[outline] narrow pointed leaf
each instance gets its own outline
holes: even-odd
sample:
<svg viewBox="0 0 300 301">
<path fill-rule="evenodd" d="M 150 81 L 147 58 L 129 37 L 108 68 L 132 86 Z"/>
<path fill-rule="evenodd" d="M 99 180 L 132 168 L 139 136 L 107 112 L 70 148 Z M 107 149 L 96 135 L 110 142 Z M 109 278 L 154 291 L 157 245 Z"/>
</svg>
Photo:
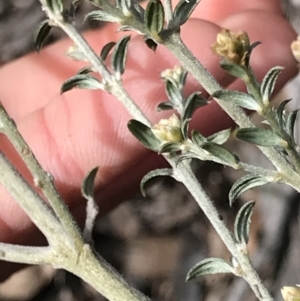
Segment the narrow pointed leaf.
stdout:
<svg viewBox="0 0 300 301">
<path fill-rule="evenodd" d="M 218 144 L 210 142 L 206 142 L 201 145 L 201 147 L 202 149 L 207 151 L 213 156 L 217 159 L 216 162 L 233 167 L 234 168 L 238 168 L 238 158 L 233 154 L 222 146 Z"/>
<path fill-rule="evenodd" d="M 144 14 L 146 28 L 147 28 L 149 32 L 153 35 L 156 35 L 161 32 L 164 26 L 165 19 L 164 8 L 160 0 L 150 0 L 145 11 L 145 16 Z"/>
<path fill-rule="evenodd" d="M 262 98 L 265 100 L 269 100 L 272 93 L 274 89 L 278 76 L 280 73 L 284 68 L 280 66 L 276 66 L 276 67 L 271 68 L 266 75 L 263 80 L 260 89 Z"/>
<path fill-rule="evenodd" d="M 182 161 L 186 160 L 189 160 L 195 158 L 193 159 L 197 158 L 196 159 L 198 158 L 193 155 L 187 154 L 183 154 L 185 155 L 178 155 L 176 158 L 176 165 L 177 167 L 179 163 L 180 164 Z"/>
<path fill-rule="evenodd" d="M 205 275 L 209 275 L 223 273 L 234 273 L 234 270 L 232 266 L 226 261 L 220 258 L 210 258 L 203 260 L 194 266 L 188 273 L 186 277 L 186 281 Z"/>
<path fill-rule="evenodd" d="M 150 128 L 142 123 L 136 120 L 130 120 L 128 124 L 128 127 L 131 133 L 146 147 L 154 151 L 159 151 L 161 146 L 161 141 L 155 136 Z"/>
<path fill-rule="evenodd" d="M 169 168 L 166 168 L 162 169 L 157 169 L 149 172 L 145 175 L 141 181 L 140 186 L 141 191 L 143 196 L 145 197 L 146 195 L 146 189 L 150 180 L 156 177 L 163 176 L 172 176 L 173 174 L 173 170 Z"/>
<path fill-rule="evenodd" d="M 184 141 L 185 140 L 188 138 L 188 131 L 189 127 L 190 119 L 186 119 L 182 121 L 181 124 L 181 133 Z"/>
<path fill-rule="evenodd" d="M 188 1 L 184 0 L 180 0 L 179 2 L 174 9 L 173 18 L 170 24 L 170 27 L 178 27 L 184 24 L 188 19 L 191 15 L 194 10 L 200 2 L 202 0 L 190 0 Z"/>
<path fill-rule="evenodd" d="M 167 95 L 168 95 L 170 101 L 176 106 L 182 106 L 183 98 L 181 93 L 177 85 L 173 85 L 175 84 L 168 80 L 166 82 L 166 87 L 165 85 Z"/>
<path fill-rule="evenodd" d="M 161 147 L 160 146 L 159 153 L 168 153 L 180 151 L 182 147 L 182 143 L 178 142 L 168 142 L 164 143 Z"/>
<path fill-rule="evenodd" d="M 212 94 L 212 97 L 215 98 L 234 103 L 239 106 L 250 110 L 255 110 L 259 109 L 259 107 L 256 101 L 253 97 L 252 95 L 241 92 L 228 90 L 221 90 Z"/>
<path fill-rule="evenodd" d="M 72 1 L 72 2 L 69 9 L 69 14 L 74 20 L 76 10 L 80 4 L 81 4 L 82 0 L 76 0 Z"/>
<path fill-rule="evenodd" d="M 35 49 L 38 53 L 40 51 L 44 44 L 44 43 L 49 35 L 52 27 L 49 25 L 48 20 L 45 20 L 41 22 L 38 28 L 35 33 L 34 40 Z"/>
<path fill-rule="evenodd" d="M 289 113 L 286 118 L 285 128 L 287 133 L 293 140 L 294 141 L 294 127 L 298 112 L 299 112 L 299 108 L 298 110 L 295 110 Z"/>
<path fill-rule="evenodd" d="M 184 110 L 182 118 L 183 120 L 188 119 L 190 119 L 197 108 L 204 106 L 207 104 L 207 100 L 203 97 L 200 94 L 200 92 L 196 92 L 192 94 L 186 99 L 184 106 Z"/>
<path fill-rule="evenodd" d="M 173 103 L 172 103 L 168 101 L 166 102 L 160 103 L 157 107 L 157 111 L 168 110 L 174 110 L 174 106 Z"/>
<path fill-rule="evenodd" d="M 281 102 L 276 111 L 276 118 L 278 122 L 282 129 L 284 126 L 284 111 L 285 107 L 291 100 L 292 99 L 288 99 L 286 100 L 282 102 Z"/>
<path fill-rule="evenodd" d="M 92 67 L 91 66 L 87 66 L 82 68 L 76 73 L 79 75 L 81 74 L 82 75 L 88 74 L 94 71 Z"/>
<path fill-rule="evenodd" d="M 248 79 L 248 77 L 247 73 L 245 69 L 239 65 L 229 61 L 222 59 L 220 63 L 220 67 L 231 75 L 237 78 L 239 78 L 243 80 Z"/>
<path fill-rule="evenodd" d="M 99 167 L 96 167 L 92 169 L 85 178 L 82 184 L 81 191 L 83 196 L 87 199 L 90 197 L 94 197 L 94 183 Z"/>
<path fill-rule="evenodd" d="M 221 145 L 225 143 L 230 137 L 231 133 L 231 129 L 229 128 L 216 133 L 208 137 L 207 136 L 207 141 L 216 143 L 217 144 Z"/>
<path fill-rule="evenodd" d="M 283 140 L 273 131 L 268 129 L 252 128 L 244 128 L 238 130 L 235 135 L 238 139 L 251 143 L 262 146 L 271 147 L 278 145 Z"/>
<path fill-rule="evenodd" d="M 272 182 L 272 180 L 258 174 L 247 174 L 247 175 L 241 178 L 234 183 L 229 193 L 229 198 L 230 206 L 232 206 L 235 200 L 243 193 L 252 188 L 264 185 L 268 183 Z"/>
<path fill-rule="evenodd" d="M 201 148 L 203 143 L 207 141 L 205 137 L 197 131 L 195 130 L 193 130 L 191 134 L 192 138 L 192 140 L 197 146 Z"/>
<path fill-rule="evenodd" d="M 94 21 L 111 22 L 116 23 L 120 22 L 120 19 L 118 17 L 114 16 L 113 16 L 107 12 L 103 10 L 98 10 L 90 12 L 85 16 L 84 21 L 90 20 L 88 21 Z"/>
<path fill-rule="evenodd" d="M 102 83 L 97 79 L 96 78 L 89 75 L 84 74 L 80 74 L 73 77 L 72 77 L 63 83 L 62 87 L 61 88 L 61 94 L 74 88 L 85 89 L 95 90 L 98 89 L 102 89 L 103 87 Z"/>
<path fill-rule="evenodd" d="M 63 11 L 63 4 L 61 0 L 46 0 L 47 5 L 52 12 L 57 15 L 61 14 Z"/>
<path fill-rule="evenodd" d="M 137 3 L 133 3 L 133 5 L 131 7 L 131 11 L 135 18 L 142 23 L 143 23 L 144 20 L 145 10 L 141 5 Z"/>
<path fill-rule="evenodd" d="M 255 203 L 254 201 L 250 201 L 243 205 L 238 212 L 235 220 L 234 229 L 234 234 L 236 242 L 240 244 L 247 244 L 249 239 L 250 227 L 251 219 Z"/>
<path fill-rule="evenodd" d="M 112 49 L 116 44 L 116 42 L 110 42 L 106 44 L 102 49 L 100 55 L 100 57 L 104 62 Z"/>
<path fill-rule="evenodd" d="M 148 48 L 155 52 L 157 48 L 158 44 L 153 40 L 144 36 L 143 39 L 145 43 Z"/>
<path fill-rule="evenodd" d="M 125 66 L 127 54 L 128 46 L 130 40 L 130 36 L 126 36 L 122 38 L 121 38 L 116 45 L 112 54 L 112 64 L 113 68 L 116 73 L 123 74 L 125 70 Z"/>
</svg>

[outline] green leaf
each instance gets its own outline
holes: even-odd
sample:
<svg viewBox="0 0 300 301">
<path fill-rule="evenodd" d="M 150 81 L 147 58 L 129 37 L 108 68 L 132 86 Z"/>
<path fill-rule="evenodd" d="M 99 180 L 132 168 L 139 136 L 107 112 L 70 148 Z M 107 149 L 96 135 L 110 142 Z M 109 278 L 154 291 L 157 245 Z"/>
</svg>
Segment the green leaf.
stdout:
<svg viewBox="0 0 300 301">
<path fill-rule="evenodd" d="M 123 74 L 125 70 L 125 66 L 127 53 L 130 36 L 126 36 L 122 38 L 117 42 L 117 43 L 112 54 L 112 58 L 111 59 L 113 68 L 115 72 L 119 74 Z"/>
<path fill-rule="evenodd" d="M 144 19 L 145 9 L 138 3 L 133 3 L 130 10 L 133 15 L 134 15 L 135 19 L 136 19 L 141 23 L 145 22 L 144 21 Z"/>
<path fill-rule="evenodd" d="M 193 130 L 191 134 L 192 139 L 193 143 L 199 147 L 200 148 L 202 148 L 202 144 L 206 142 L 207 141 L 205 137 L 197 131 L 195 130 Z"/>
<path fill-rule="evenodd" d="M 173 17 L 170 23 L 169 27 L 171 28 L 175 28 L 179 27 L 185 23 L 191 15 L 198 4 L 199 4 L 200 0 L 190 0 L 188 1 L 184 0 L 180 0 L 178 4 L 176 6 L 174 10 Z"/>
<path fill-rule="evenodd" d="M 235 134 L 236 137 L 241 140 L 254 144 L 262 146 L 271 147 L 278 145 L 283 141 L 280 136 L 279 136 L 273 131 L 268 129 L 254 128 L 243 128 L 238 130 Z"/>
<path fill-rule="evenodd" d="M 145 19 L 145 23 L 146 27 L 150 33 L 151 35 L 155 35 L 159 34 L 162 30 L 164 26 L 165 19 L 164 8 L 160 0 L 150 0 L 146 8 L 144 17 Z"/>
<path fill-rule="evenodd" d="M 247 174 L 247 175 L 241 178 L 234 183 L 229 193 L 229 200 L 230 206 L 232 206 L 235 200 L 243 193 L 252 188 L 264 185 L 268 183 L 272 182 L 272 180 L 268 179 L 264 176 L 262 176 L 258 174 Z"/>
<path fill-rule="evenodd" d="M 225 59 L 222 59 L 220 63 L 220 67 L 228 73 L 233 76 L 237 78 L 239 78 L 243 80 L 247 80 L 248 79 L 248 75 L 246 70 L 242 67 L 239 65 Z"/>
<path fill-rule="evenodd" d="M 174 106 L 172 102 L 167 101 L 167 102 L 160 103 L 157 107 L 157 111 L 168 110 L 174 110 Z"/>
<path fill-rule="evenodd" d="M 50 33 L 52 27 L 49 25 L 48 20 L 45 20 L 41 22 L 38 28 L 35 33 L 34 37 L 34 41 L 35 49 L 38 53 L 40 51 L 43 45 Z"/>
<path fill-rule="evenodd" d="M 91 21 L 96 21 L 109 22 L 118 23 L 121 21 L 120 18 L 117 17 L 112 15 L 104 10 L 98 10 L 90 12 L 87 14 L 86 15 L 84 19 L 84 22 L 88 20 Z"/>
<path fill-rule="evenodd" d="M 218 160 L 213 160 L 213 161 L 226 165 L 230 166 L 234 168 L 238 168 L 238 158 L 233 154 L 222 146 L 218 144 L 211 142 L 206 142 L 201 145 L 202 149 L 208 152 Z"/>
<path fill-rule="evenodd" d="M 292 138 L 294 143 L 294 127 L 298 112 L 299 112 L 299 109 L 298 109 L 291 112 L 287 115 L 286 120 L 285 128 L 288 135 Z"/>
<path fill-rule="evenodd" d="M 284 119 L 285 121 L 284 115 L 284 111 L 285 107 L 291 100 L 292 99 L 288 99 L 286 100 L 282 102 L 281 102 L 276 111 L 276 118 L 281 128 L 284 128 Z"/>
<path fill-rule="evenodd" d="M 131 14 L 132 0 L 119 0 L 115 3 L 117 3 L 117 7 L 121 8 L 122 11 L 125 16 L 127 17 Z"/>
<path fill-rule="evenodd" d="M 98 89 L 103 89 L 103 84 L 97 79 L 96 78 L 89 75 L 84 74 L 80 74 L 73 77 L 72 77 L 63 83 L 63 84 L 61 88 L 61 94 L 74 88 L 85 89 L 95 90 Z"/>
<path fill-rule="evenodd" d="M 207 104 L 207 100 L 199 94 L 201 93 L 199 92 L 194 92 L 187 98 L 184 104 L 184 107 L 182 117 L 183 120 L 190 119 L 197 108 L 204 106 Z"/>
<path fill-rule="evenodd" d="M 73 0 L 71 4 L 68 12 L 70 16 L 74 19 L 76 10 L 80 4 L 81 4 L 82 0 Z"/>
<path fill-rule="evenodd" d="M 90 66 L 86 66 L 82 68 L 76 73 L 79 75 L 85 75 L 90 73 L 94 71 L 92 67 Z"/>
<path fill-rule="evenodd" d="M 164 143 L 161 147 L 160 146 L 159 153 L 170 153 L 180 151 L 182 148 L 182 143 L 180 142 L 168 142 Z"/>
<path fill-rule="evenodd" d="M 259 109 L 259 106 L 256 101 L 252 95 L 241 92 L 228 90 L 219 90 L 212 94 L 212 97 L 215 98 L 234 103 L 239 106 L 250 110 L 255 110 Z"/>
<path fill-rule="evenodd" d="M 167 93 L 169 99 L 176 107 L 180 107 L 182 106 L 183 98 L 180 90 L 179 89 L 177 85 L 174 85 L 174 83 L 168 80 L 167 80 L 165 84 L 166 93 Z"/>
<path fill-rule="evenodd" d="M 57 15 L 61 15 L 63 11 L 63 4 L 61 0 L 46 0 L 47 5 L 52 12 Z"/>
<path fill-rule="evenodd" d="M 192 268 L 188 273 L 186 277 L 186 281 L 205 275 L 209 275 L 223 273 L 234 273 L 234 269 L 233 268 L 228 262 L 223 259 L 219 258 L 209 258 L 201 261 Z"/>
<path fill-rule="evenodd" d="M 99 167 L 96 167 L 92 169 L 85 178 L 82 184 L 81 191 L 82 195 L 87 199 L 91 197 L 93 198 L 94 196 L 94 184 L 95 180 Z"/>
<path fill-rule="evenodd" d="M 184 141 L 185 140 L 188 138 L 188 131 L 190 120 L 191 119 L 186 119 L 182 121 L 181 124 L 181 133 Z"/>
<path fill-rule="evenodd" d="M 260 89 L 261 95 L 264 101 L 269 101 L 271 95 L 273 91 L 279 74 L 284 68 L 280 66 L 276 66 L 276 67 L 271 68 L 266 75 L 263 80 Z"/>
<path fill-rule="evenodd" d="M 231 133 L 231 129 L 230 128 L 218 132 L 208 137 L 207 136 L 207 141 L 216 143 L 217 144 L 221 145 L 225 143 L 230 137 Z"/>
<path fill-rule="evenodd" d="M 234 227 L 234 234 L 236 242 L 240 244 L 247 244 L 249 239 L 250 227 L 251 219 L 255 203 L 254 201 L 250 201 L 243 205 L 238 212 L 235 220 Z"/>
<path fill-rule="evenodd" d="M 145 36 L 144 35 L 143 39 L 148 48 L 155 52 L 157 48 L 158 44 L 152 39 L 149 38 Z"/>
<path fill-rule="evenodd" d="M 187 160 L 196 159 L 200 161 L 200 159 L 197 155 L 188 153 L 189 154 L 184 154 L 178 155 L 175 159 L 175 163 L 177 167 L 182 161 Z"/>
<path fill-rule="evenodd" d="M 116 42 L 110 42 L 106 44 L 102 49 L 100 55 L 100 57 L 104 62 L 112 49 L 116 44 Z"/>
<path fill-rule="evenodd" d="M 146 187 L 150 180 L 156 177 L 163 176 L 173 176 L 173 170 L 169 168 L 165 168 L 163 169 L 157 169 L 149 172 L 145 175 L 141 181 L 140 186 L 141 191 L 143 196 L 145 197 L 146 195 Z"/>
<path fill-rule="evenodd" d="M 161 141 L 155 136 L 150 128 L 142 123 L 136 120 L 131 120 L 129 121 L 128 126 L 129 129 L 132 134 L 147 148 L 157 152 L 160 150 L 161 145 Z"/>
</svg>

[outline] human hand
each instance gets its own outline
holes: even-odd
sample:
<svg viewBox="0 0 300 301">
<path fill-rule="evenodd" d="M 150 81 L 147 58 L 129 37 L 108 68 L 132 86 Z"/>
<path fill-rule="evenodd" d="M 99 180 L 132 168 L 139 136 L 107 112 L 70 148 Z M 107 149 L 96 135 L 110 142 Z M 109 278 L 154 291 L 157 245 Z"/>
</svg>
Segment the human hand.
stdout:
<svg viewBox="0 0 300 301">
<path fill-rule="evenodd" d="M 72 43 L 66 39 L 43 50 L 39 55 L 31 54 L 2 68 L 0 75 L 1 88 L 0 99 L 10 115 L 14 118 L 20 131 L 44 168 L 54 176 L 57 187 L 75 215 L 77 219 L 83 221 L 85 203 L 80 194 L 81 182 L 88 171 L 95 166 L 100 166 L 96 183 L 96 195 L 102 214 L 136 190 L 140 179 L 147 171 L 163 164 L 161 158 L 142 147 L 128 131 L 126 125 L 130 117 L 126 111 L 113 97 L 102 91 L 89 91 L 75 90 L 59 96 L 60 87 L 63 82 L 78 71 L 82 64 L 73 62 L 65 57 L 64 52 Z M 280 65 L 287 67 L 279 77 L 277 89 L 296 73 L 296 64 L 289 50 L 289 45 L 296 36 L 293 30 L 281 15 L 279 1 L 271 0 L 229 0 L 202 0 L 192 17 L 182 28 L 182 39 L 197 57 L 222 85 L 239 90 L 244 90 L 243 84 L 224 73 L 219 67 L 219 59 L 210 50 L 221 27 L 235 31 L 242 30 L 247 31 L 252 42 L 259 41 L 264 42 L 254 50 L 251 59 L 251 65 L 260 81 L 271 66 Z M 149 118 L 154 122 L 163 117 L 165 113 L 156 113 L 155 106 L 165 99 L 164 86 L 159 79 L 160 71 L 174 66 L 178 62 L 160 45 L 154 54 L 145 45 L 140 36 L 135 35 L 130 44 L 127 66 L 124 76 L 124 83 L 130 94 Z M 1 210 L 0 215 L 0 242 L 26 244 L 39 244 L 40 238 L 36 229 L 14 200 L 0 187 Z M 231 120 L 213 103 L 195 112 L 192 125 L 205 135 L 231 125 Z M 100 30 L 86 33 L 87 40 L 98 52 L 105 43 L 119 38 L 123 33 L 115 33 L 117 27 L 111 24 Z M 1 149 L 14 163 L 30 182 L 30 175 L 6 139 L 1 135 L 0 140 Z M 200 89 L 194 80 L 190 80 L 187 86 L 187 93 Z M 11 271 L 6 267 L 0 269 L 0 278 L 4 279 Z"/>
</svg>

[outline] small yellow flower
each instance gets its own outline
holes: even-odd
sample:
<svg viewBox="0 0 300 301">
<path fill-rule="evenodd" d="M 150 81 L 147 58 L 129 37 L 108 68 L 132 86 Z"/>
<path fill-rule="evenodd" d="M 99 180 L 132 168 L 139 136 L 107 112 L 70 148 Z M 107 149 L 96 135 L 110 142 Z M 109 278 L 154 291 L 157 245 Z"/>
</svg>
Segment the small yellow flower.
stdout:
<svg viewBox="0 0 300 301">
<path fill-rule="evenodd" d="M 226 29 L 222 29 L 222 30 L 217 36 L 217 40 L 215 44 L 211 47 L 213 52 L 217 55 L 228 60 L 237 64 L 245 66 L 246 64 L 246 59 L 250 49 L 250 43 L 249 38 L 246 32 L 240 31 L 236 33 Z"/>
<path fill-rule="evenodd" d="M 164 142 L 179 142 L 183 141 L 183 139 L 180 127 L 180 121 L 178 117 L 174 114 L 168 119 L 161 119 L 158 124 L 156 124 L 152 127 L 152 131 L 157 138 Z"/>
<path fill-rule="evenodd" d="M 184 71 L 182 67 L 180 66 L 176 66 L 172 69 L 167 69 L 161 72 L 161 77 L 164 79 L 174 79 L 174 80 L 176 83 L 179 79 L 181 75 Z"/>
<path fill-rule="evenodd" d="M 285 301 L 300 301 L 300 287 L 283 287 L 281 290 L 281 292 L 282 296 Z"/>
</svg>

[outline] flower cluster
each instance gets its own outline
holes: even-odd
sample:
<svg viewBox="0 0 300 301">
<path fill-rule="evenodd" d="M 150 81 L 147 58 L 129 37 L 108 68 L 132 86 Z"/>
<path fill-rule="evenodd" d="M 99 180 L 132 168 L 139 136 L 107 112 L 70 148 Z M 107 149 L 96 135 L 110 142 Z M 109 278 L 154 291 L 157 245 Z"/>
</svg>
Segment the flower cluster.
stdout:
<svg viewBox="0 0 300 301">
<path fill-rule="evenodd" d="M 249 53 L 251 47 L 250 43 L 249 38 L 246 32 L 241 31 L 236 34 L 229 30 L 223 29 L 217 36 L 217 40 L 215 44 L 211 47 L 213 52 L 217 55 L 231 62 L 233 62 L 239 65 L 245 66 L 247 62 L 247 57 Z"/>
</svg>

